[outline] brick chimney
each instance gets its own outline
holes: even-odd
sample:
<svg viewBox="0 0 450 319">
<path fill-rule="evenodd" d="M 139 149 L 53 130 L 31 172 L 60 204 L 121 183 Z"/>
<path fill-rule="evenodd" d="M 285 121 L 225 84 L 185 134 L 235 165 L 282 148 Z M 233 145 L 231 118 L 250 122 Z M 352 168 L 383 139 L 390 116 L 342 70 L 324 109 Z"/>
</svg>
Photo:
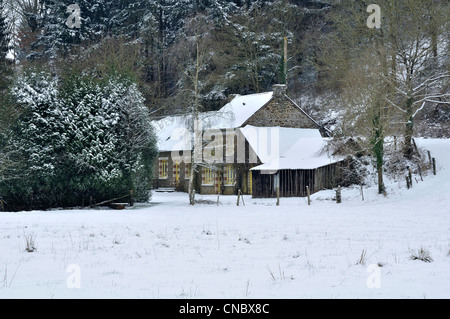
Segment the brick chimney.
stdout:
<svg viewBox="0 0 450 319">
<path fill-rule="evenodd" d="M 273 85 L 273 95 L 275 98 L 284 97 L 287 93 L 287 85 L 285 84 L 277 84 Z"/>
</svg>

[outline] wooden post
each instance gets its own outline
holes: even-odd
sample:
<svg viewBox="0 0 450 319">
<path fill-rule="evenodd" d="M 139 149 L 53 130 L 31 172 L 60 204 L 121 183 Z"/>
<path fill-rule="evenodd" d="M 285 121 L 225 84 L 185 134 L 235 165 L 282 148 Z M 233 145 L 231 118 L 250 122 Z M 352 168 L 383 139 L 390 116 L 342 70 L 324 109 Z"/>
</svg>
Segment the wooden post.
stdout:
<svg viewBox="0 0 450 319">
<path fill-rule="evenodd" d="M 421 155 L 420 154 L 414 138 L 412 138 L 413 144 L 414 147 L 419 158 L 421 158 Z"/>
<path fill-rule="evenodd" d="M 277 186 L 276 191 L 277 195 L 277 199 L 276 206 L 279 206 L 280 204 L 280 191 L 279 186 Z"/>
<path fill-rule="evenodd" d="M 243 195 L 245 194 L 241 194 L 241 197 L 243 206 L 245 206 L 244 197 Z"/>
<path fill-rule="evenodd" d="M 421 181 L 423 181 L 422 173 L 421 170 L 420 163 L 418 163 L 417 166 L 418 166 L 418 170 L 420 177 Z"/>
<path fill-rule="evenodd" d="M 342 200 L 341 195 L 341 188 L 339 185 L 336 191 L 336 201 L 338 204 L 341 203 Z"/>
<path fill-rule="evenodd" d="M 410 189 L 410 181 L 408 176 L 405 176 L 406 179 L 407 189 Z"/>
<path fill-rule="evenodd" d="M 237 202 L 237 206 L 239 206 L 241 191 L 239 188 L 238 193 Z"/>
<path fill-rule="evenodd" d="M 134 199 L 133 195 L 134 191 L 132 190 L 129 191 L 130 194 L 129 203 L 132 208 L 134 205 Z"/>
<path fill-rule="evenodd" d="M 434 157 L 432 159 L 433 173 L 433 175 L 436 175 L 436 161 Z"/>
<path fill-rule="evenodd" d="M 427 153 L 428 151 L 429 166 L 430 171 L 432 168 L 432 162 L 431 153 L 428 149 Z"/>
<path fill-rule="evenodd" d="M 218 192 L 217 196 L 218 194 L 217 199 L 217 206 L 219 206 L 219 200 L 220 192 Z"/>
<path fill-rule="evenodd" d="M 363 202 L 364 200 L 363 187 L 362 183 L 360 186 L 360 190 L 362 199 Z"/>
<path fill-rule="evenodd" d="M 4 210 L 4 203 L 3 199 L 0 200 L 1 209 L 2 213 Z"/>
<path fill-rule="evenodd" d="M 413 187 L 412 178 L 412 172 L 410 167 L 408 165 L 407 167 L 408 171 L 408 175 L 411 189 Z"/>
<path fill-rule="evenodd" d="M 307 194 L 308 205 L 312 204 L 311 203 L 310 198 L 310 193 L 309 186 L 306 186 Z"/>
</svg>

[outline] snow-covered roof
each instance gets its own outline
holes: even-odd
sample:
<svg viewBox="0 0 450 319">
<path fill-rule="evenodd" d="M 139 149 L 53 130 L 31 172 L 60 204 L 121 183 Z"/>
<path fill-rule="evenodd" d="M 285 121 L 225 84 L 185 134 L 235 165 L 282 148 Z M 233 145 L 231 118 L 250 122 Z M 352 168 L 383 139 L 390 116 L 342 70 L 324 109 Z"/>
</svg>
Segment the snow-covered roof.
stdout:
<svg viewBox="0 0 450 319">
<path fill-rule="evenodd" d="M 243 96 L 237 95 L 230 103 L 226 104 L 223 108 L 216 112 L 215 119 L 211 120 L 210 127 L 213 128 L 236 128 L 240 127 L 254 114 L 272 99 L 273 92 L 268 92 L 266 93 L 252 94 Z"/>
<path fill-rule="evenodd" d="M 157 121 L 152 122 L 157 138 L 157 147 L 160 152 L 166 151 L 179 150 L 191 150 L 191 135 L 189 132 L 186 118 L 179 116 L 169 116 Z"/>
<path fill-rule="evenodd" d="M 201 131 L 216 129 L 232 129 L 239 128 L 260 160 L 264 164 L 255 168 L 257 170 L 303 169 L 317 168 L 341 160 L 325 154 L 318 154 L 326 144 L 318 129 L 283 128 L 279 127 L 257 127 L 248 125 L 242 128 L 243 124 L 254 114 L 271 100 L 273 96 L 273 92 L 241 96 L 237 95 L 233 100 L 218 111 L 200 113 L 199 117 L 201 121 Z M 170 116 L 152 123 L 157 136 L 157 145 L 160 152 L 192 149 L 192 116 Z"/>
<path fill-rule="evenodd" d="M 254 134 L 249 134 L 251 127 L 242 129 L 241 130 L 263 164 L 251 169 L 273 173 L 279 170 L 292 169 L 314 169 L 341 161 L 346 157 L 338 156 L 334 156 L 328 148 L 327 139 L 321 137 L 319 130 L 315 129 L 277 128 L 270 128 L 272 137 L 266 138 L 263 132 L 258 137 Z M 268 153 L 267 148 L 275 151 Z M 257 128 L 261 130 L 266 128 Z"/>
<path fill-rule="evenodd" d="M 282 127 L 257 127 L 249 125 L 240 129 L 240 130 L 262 163 L 268 163 L 279 158 L 284 154 L 299 140 L 309 138 L 318 139 L 322 139 L 319 129 L 284 128 Z"/>
<path fill-rule="evenodd" d="M 237 95 L 233 100 L 218 111 L 212 112 L 204 112 L 199 114 L 202 126 L 202 130 L 213 129 L 226 129 L 237 128 L 241 126 L 256 112 L 271 100 L 273 92 L 253 94 L 243 96 Z M 189 123 L 192 123 L 192 116 L 169 116 L 160 120 L 151 122 L 154 128 L 157 136 L 158 151 L 187 150 L 191 150 L 191 140 L 188 132 L 191 131 Z"/>
</svg>

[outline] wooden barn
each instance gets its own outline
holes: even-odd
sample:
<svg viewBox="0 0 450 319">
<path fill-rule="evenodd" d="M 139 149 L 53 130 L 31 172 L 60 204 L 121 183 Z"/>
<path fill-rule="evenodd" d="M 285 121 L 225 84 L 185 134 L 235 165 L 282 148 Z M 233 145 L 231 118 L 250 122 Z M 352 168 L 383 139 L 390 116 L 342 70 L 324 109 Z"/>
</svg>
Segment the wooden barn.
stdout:
<svg viewBox="0 0 450 319">
<path fill-rule="evenodd" d="M 337 187 L 340 173 L 343 165 L 346 165 L 345 161 L 327 165 L 313 169 L 281 169 L 273 173 L 264 173 L 263 171 L 253 170 L 252 176 L 253 180 L 252 183 L 253 187 L 252 192 L 252 197 L 257 198 L 273 198 L 277 197 L 276 189 L 279 185 L 280 197 L 307 197 L 307 185 L 310 190 L 310 194 L 326 189 L 331 189 Z"/>
<path fill-rule="evenodd" d="M 326 189 L 331 189 L 338 186 L 340 182 L 344 167 L 348 166 L 348 162 L 343 156 L 336 156 L 332 153 L 327 144 L 327 139 L 322 138 L 317 130 L 291 129 L 291 130 L 280 130 L 280 151 L 278 157 L 274 156 L 270 158 L 263 159 L 264 164 L 252 168 L 252 194 L 254 198 L 268 198 L 277 196 L 277 187 L 279 187 L 280 197 L 303 197 L 307 196 L 307 186 L 311 194 Z M 260 145 L 264 142 L 258 141 L 252 141 L 251 144 L 256 144 Z M 289 138 L 294 136 L 295 142 L 290 144 Z"/>
</svg>

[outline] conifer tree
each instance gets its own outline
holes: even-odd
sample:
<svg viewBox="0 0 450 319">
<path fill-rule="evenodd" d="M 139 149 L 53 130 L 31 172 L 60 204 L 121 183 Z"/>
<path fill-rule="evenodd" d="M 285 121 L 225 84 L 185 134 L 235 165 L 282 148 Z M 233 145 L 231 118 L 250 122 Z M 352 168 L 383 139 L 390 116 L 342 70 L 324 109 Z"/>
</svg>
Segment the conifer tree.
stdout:
<svg viewBox="0 0 450 319">
<path fill-rule="evenodd" d="M 11 38 L 6 19 L 6 12 L 5 7 L 4 0 L 0 0 L 0 94 L 4 93 L 7 87 L 10 80 L 11 72 L 11 61 L 9 61 L 7 57 L 9 52 L 11 48 L 10 41 L 11 43 Z"/>
</svg>

